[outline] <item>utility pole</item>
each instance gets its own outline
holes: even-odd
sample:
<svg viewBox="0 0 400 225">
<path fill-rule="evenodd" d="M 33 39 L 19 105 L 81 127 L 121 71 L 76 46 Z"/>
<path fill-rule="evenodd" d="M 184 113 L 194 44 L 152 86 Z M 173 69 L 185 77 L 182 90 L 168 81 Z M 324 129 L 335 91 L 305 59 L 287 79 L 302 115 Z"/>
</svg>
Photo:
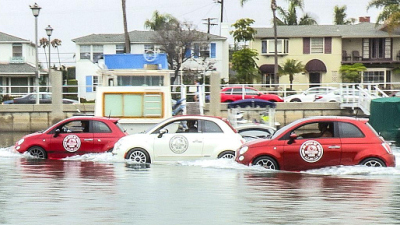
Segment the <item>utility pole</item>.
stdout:
<svg viewBox="0 0 400 225">
<path fill-rule="evenodd" d="M 206 24 L 208 28 L 207 31 L 207 33 L 210 33 L 210 27 L 212 26 L 219 25 L 215 23 L 210 22 L 213 20 L 215 20 L 218 18 L 206 18 L 208 19 L 203 19 L 204 21 L 208 21 L 202 24 Z"/>
<path fill-rule="evenodd" d="M 221 4 L 221 8 L 220 21 L 222 24 L 223 20 L 223 1 L 225 0 L 217 0 L 214 2 Z"/>
</svg>

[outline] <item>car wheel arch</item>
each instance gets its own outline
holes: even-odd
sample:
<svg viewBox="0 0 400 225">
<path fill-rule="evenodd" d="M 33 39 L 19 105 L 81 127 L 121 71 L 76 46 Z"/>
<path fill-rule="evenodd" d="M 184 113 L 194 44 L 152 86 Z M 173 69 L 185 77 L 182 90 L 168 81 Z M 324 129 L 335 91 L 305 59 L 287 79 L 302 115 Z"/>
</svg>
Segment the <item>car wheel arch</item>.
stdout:
<svg viewBox="0 0 400 225">
<path fill-rule="evenodd" d="M 217 158 L 234 158 L 235 156 L 235 151 L 233 150 L 225 150 L 221 151 L 218 155 Z M 233 157 L 224 157 L 224 156 L 228 155 L 232 154 L 233 154 Z"/>
<path fill-rule="evenodd" d="M 48 158 L 48 154 L 46 150 L 43 146 L 37 145 L 33 145 L 28 148 L 27 147 L 26 153 L 27 151 L 30 155 L 35 156 L 35 155 L 38 157 L 42 159 L 46 159 Z M 40 151 L 44 152 L 42 153 L 43 154 L 43 158 L 39 156 L 36 155 L 37 154 L 41 154 L 41 153 L 38 152 L 32 153 L 32 151 Z"/>
<path fill-rule="evenodd" d="M 378 163 L 382 165 L 382 167 L 386 167 L 387 166 L 385 161 L 381 158 L 377 156 L 369 156 L 371 157 L 366 157 L 360 160 L 358 164 L 360 165 L 364 165 L 371 161 L 376 161 L 376 163 Z"/>
</svg>

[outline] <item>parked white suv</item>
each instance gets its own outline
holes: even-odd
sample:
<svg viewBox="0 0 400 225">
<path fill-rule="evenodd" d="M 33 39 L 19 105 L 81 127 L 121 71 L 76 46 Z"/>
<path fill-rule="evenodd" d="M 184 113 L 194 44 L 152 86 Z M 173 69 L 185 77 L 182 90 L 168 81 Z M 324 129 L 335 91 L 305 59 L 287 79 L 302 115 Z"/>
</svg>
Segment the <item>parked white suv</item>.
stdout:
<svg viewBox="0 0 400 225">
<path fill-rule="evenodd" d="M 319 95 L 326 94 L 336 89 L 338 89 L 334 87 L 314 87 L 310 88 L 300 94 L 291 95 L 286 97 L 284 100 L 286 102 L 314 102 L 316 94 L 317 95 Z"/>
</svg>

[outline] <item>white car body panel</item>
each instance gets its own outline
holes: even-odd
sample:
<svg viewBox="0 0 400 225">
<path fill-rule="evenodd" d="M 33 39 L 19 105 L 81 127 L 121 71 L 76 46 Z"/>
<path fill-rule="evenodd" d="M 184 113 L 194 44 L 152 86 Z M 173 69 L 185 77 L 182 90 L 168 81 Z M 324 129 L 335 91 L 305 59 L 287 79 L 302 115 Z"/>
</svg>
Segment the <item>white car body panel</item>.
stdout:
<svg viewBox="0 0 400 225">
<path fill-rule="evenodd" d="M 310 88 L 300 94 L 291 95 L 286 97 L 284 101 L 287 102 L 312 102 L 315 100 L 315 96 L 317 95 L 324 94 L 328 93 L 336 89 L 335 87 L 313 87 L 311 88 Z"/>
</svg>

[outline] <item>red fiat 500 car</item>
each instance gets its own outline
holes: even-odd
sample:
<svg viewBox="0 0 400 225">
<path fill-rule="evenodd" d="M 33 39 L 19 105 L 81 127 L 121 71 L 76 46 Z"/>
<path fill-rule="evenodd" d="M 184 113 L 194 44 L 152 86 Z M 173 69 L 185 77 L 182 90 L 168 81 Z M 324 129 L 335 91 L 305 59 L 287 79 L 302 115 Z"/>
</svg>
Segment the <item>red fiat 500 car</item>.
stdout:
<svg viewBox="0 0 400 225">
<path fill-rule="evenodd" d="M 40 158 L 58 159 L 76 155 L 80 155 L 88 153 L 98 153 L 110 151 L 113 149 L 114 145 L 119 139 L 127 134 L 119 124 L 117 118 L 111 118 L 87 116 L 76 116 L 61 121 L 45 130 L 24 136 L 14 146 L 15 150 L 21 153 L 28 152 L 33 156 Z"/>
<path fill-rule="evenodd" d="M 389 145 L 368 123 L 367 119 L 354 118 L 348 117 L 312 117 L 295 121 L 287 125 L 276 132 L 271 139 L 261 139 L 245 143 L 236 153 L 235 160 L 241 164 L 250 165 L 260 165 L 268 169 L 298 171 L 338 165 L 363 165 L 375 167 L 395 167 L 395 158 Z"/>
<path fill-rule="evenodd" d="M 244 99 L 253 99 L 251 98 L 265 100 L 273 102 L 283 102 L 283 100 L 280 96 L 273 94 L 264 94 L 261 92 L 251 87 L 226 87 L 221 90 L 221 102 L 231 102 Z"/>
</svg>

